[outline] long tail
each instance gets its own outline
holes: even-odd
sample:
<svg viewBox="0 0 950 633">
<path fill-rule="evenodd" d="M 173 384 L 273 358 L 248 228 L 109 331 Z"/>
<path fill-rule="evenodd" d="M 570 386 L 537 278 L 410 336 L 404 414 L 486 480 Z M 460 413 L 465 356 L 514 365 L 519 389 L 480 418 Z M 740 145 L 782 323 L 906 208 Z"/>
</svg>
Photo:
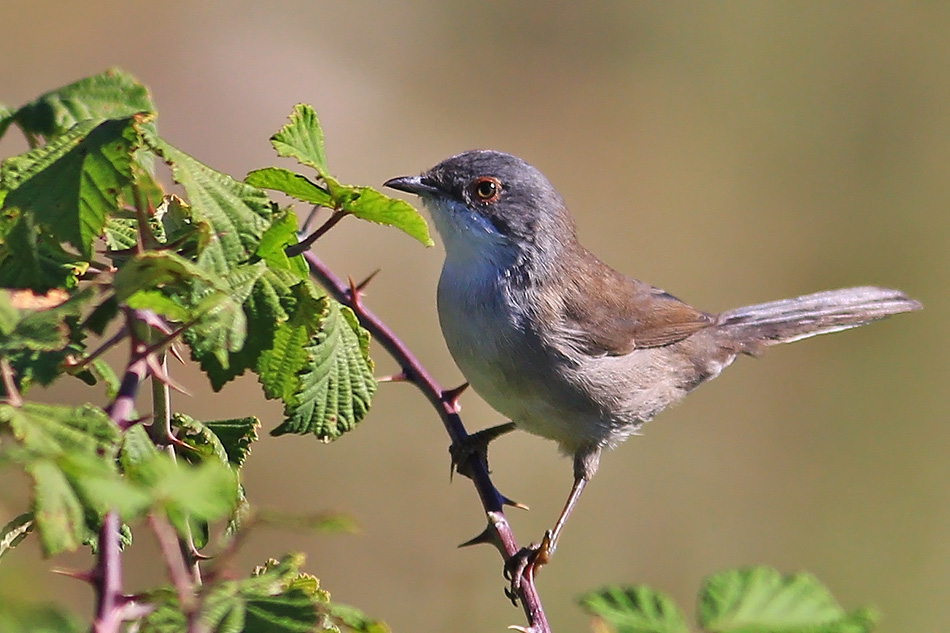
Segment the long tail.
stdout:
<svg viewBox="0 0 950 633">
<path fill-rule="evenodd" d="M 820 292 L 799 297 L 744 307 L 724 312 L 719 316 L 717 328 L 726 338 L 734 340 L 742 352 L 754 354 L 766 346 L 796 341 L 813 336 L 860 326 L 890 315 L 922 309 L 921 303 L 896 290 L 877 287 L 856 287 Z"/>
</svg>

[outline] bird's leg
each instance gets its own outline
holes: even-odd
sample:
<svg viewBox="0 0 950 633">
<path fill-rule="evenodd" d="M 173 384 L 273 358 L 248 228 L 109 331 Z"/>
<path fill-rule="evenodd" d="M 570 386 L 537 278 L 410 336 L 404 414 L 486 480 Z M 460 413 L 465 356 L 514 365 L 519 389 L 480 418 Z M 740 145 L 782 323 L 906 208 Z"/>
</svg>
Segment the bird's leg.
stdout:
<svg viewBox="0 0 950 633">
<path fill-rule="evenodd" d="M 599 463 L 600 447 L 577 451 L 574 461 L 574 482 L 566 503 L 552 529 L 546 531 L 540 544 L 532 544 L 522 549 L 505 563 L 505 575 L 510 581 L 511 585 L 507 593 L 514 602 L 523 577 L 530 577 L 543 565 L 547 564 L 556 549 L 558 540 L 565 524 L 572 512 L 586 485 L 596 471 Z"/>
<path fill-rule="evenodd" d="M 456 471 L 465 476 L 469 477 L 470 461 L 475 456 L 483 460 L 487 469 L 488 465 L 487 454 L 489 442 L 517 428 L 513 422 L 503 424 L 484 429 L 473 434 L 468 435 L 462 443 L 452 443 L 449 449 L 451 457 L 451 473 Z"/>
</svg>

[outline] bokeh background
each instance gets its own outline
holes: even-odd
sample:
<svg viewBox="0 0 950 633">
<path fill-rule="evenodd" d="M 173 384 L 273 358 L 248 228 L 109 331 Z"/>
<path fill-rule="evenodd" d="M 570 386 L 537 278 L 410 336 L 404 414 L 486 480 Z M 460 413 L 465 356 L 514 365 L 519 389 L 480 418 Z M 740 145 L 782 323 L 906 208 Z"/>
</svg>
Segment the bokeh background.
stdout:
<svg viewBox="0 0 950 633">
<path fill-rule="evenodd" d="M 833 287 L 872 283 L 902 288 L 925 303 L 926 310 L 855 331 L 800 343 L 736 365 L 605 459 L 538 586 L 556 631 L 588 630 L 574 597 L 606 583 L 647 583 L 671 593 L 690 614 L 701 578 L 720 568 L 755 563 L 815 572 L 847 607 L 872 604 L 884 613 L 882 632 L 950 630 L 950 430 L 947 386 L 950 381 L 950 4 L 938 2 L 521 2 L 479 1 L 345 2 L 101 1 L 2 0 L 0 100 L 12 106 L 109 66 L 121 66 L 152 88 L 165 138 L 211 165 L 238 177 L 275 160 L 267 140 L 298 101 L 315 104 L 325 128 L 330 166 L 343 181 L 367 185 L 419 171 L 460 150 L 487 146 L 521 155 L 547 173 L 574 209 L 584 243 L 614 266 L 711 311 Z M 485 526 L 476 495 L 466 480 L 448 481 L 447 439 L 434 413 L 411 386 L 382 384 L 372 412 L 359 429 L 328 447 L 307 438 L 263 438 L 245 469 L 249 498 L 264 507 L 308 513 L 329 510 L 351 514 L 363 528 L 358 535 L 315 535 L 271 528 L 255 531 L 236 563 L 244 569 L 287 550 L 299 550 L 336 599 L 356 604 L 400 631 L 499 631 L 523 618 L 503 597 L 500 558 L 490 548 L 454 549 Z M 434 300 L 442 247 L 425 249 L 399 232 L 348 220 L 318 243 L 319 253 L 341 274 L 359 277 L 381 267 L 367 299 L 447 386 L 461 381 L 439 335 Z M 536 540 L 556 517 L 571 482 L 571 464 L 548 442 L 522 434 L 506 437 L 492 449 L 492 466 L 500 489 L 533 508 L 509 515 L 521 541 Z M 88 616 L 93 594 L 81 583 L 51 574 L 33 542 L 21 546 L 0 564 L 0 599 L 56 600 Z M 248 377 L 214 395 L 191 367 L 175 371 L 195 395 L 175 398 L 175 408 L 205 419 L 257 414 L 273 429 L 281 413 Z M 125 560 L 129 588 L 147 587 L 163 578 L 154 545 L 144 531 Z M 23 482 L 6 470 L 0 492 L 0 523 L 19 513 L 26 501 Z M 467 393 L 463 418 L 472 430 L 501 421 L 475 394 Z M 101 392 L 73 387 L 48 393 L 56 402 L 99 397 Z M 86 567 L 89 558 L 79 554 L 52 560 L 52 567 Z M 24 149 L 11 137 L 0 144 L 2 157 Z M 396 369 L 377 347 L 380 375 Z"/>
</svg>

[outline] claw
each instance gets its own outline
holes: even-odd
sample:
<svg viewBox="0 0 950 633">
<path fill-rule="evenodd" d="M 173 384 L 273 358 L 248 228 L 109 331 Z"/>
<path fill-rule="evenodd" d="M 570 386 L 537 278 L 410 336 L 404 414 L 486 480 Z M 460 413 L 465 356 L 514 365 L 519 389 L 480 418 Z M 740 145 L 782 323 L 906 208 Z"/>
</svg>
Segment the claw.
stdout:
<svg viewBox="0 0 950 633">
<path fill-rule="evenodd" d="M 521 590 L 523 579 L 532 582 L 535 574 L 541 567 L 549 562 L 554 550 L 553 534 L 549 529 L 545 534 L 540 544 L 532 544 L 523 548 L 517 553 L 506 561 L 504 569 L 504 577 L 511 582 L 505 593 L 517 605 L 517 597 Z"/>
</svg>

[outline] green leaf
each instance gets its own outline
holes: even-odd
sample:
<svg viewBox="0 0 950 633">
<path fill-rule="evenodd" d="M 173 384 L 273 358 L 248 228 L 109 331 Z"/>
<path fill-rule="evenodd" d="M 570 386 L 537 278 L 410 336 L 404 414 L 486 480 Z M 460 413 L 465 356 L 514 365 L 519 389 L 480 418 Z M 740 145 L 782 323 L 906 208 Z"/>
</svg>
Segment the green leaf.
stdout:
<svg viewBox="0 0 950 633">
<path fill-rule="evenodd" d="M 258 247 L 256 254 L 264 260 L 271 269 L 287 271 L 300 279 L 307 279 L 309 275 L 308 267 L 302 255 L 298 255 L 291 258 L 287 256 L 286 249 L 298 242 L 297 238 L 298 222 L 296 215 L 292 211 L 288 210 L 275 218 L 273 223 L 264 234 Z"/>
<path fill-rule="evenodd" d="M 4 442 L 4 453 L 11 460 L 22 465 L 34 482 L 33 513 L 44 551 L 48 555 L 74 549 L 92 537 L 90 523 L 96 524 L 106 511 L 116 508 L 123 517 L 135 516 L 149 504 L 149 496 L 119 476 L 114 459 L 120 435 L 119 429 L 101 409 L 88 405 L 77 408 L 28 402 L 17 408 L 7 404 L 0 405 L 0 429 L 12 433 L 15 442 Z"/>
<path fill-rule="evenodd" d="M 434 242 L 430 236 L 427 224 L 423 218 L 412 206 L 405 202 L 385 195 L 369 187 L 352 187 L 341 208 L 359 218 L 376 223 L 396 227 L 427 246 L 432 246 Z"/>
<path fill-rule="evenodd" d="M 236 467 L 241 467 L 251 450 L 251 445 L 258 440 L 258 433 L 261 423 L 258 418 L 251 416 L 249 417 L 205 422 L 205 426 L 219 439 L 226 452 L 228 462 Z"/>
<path fill-rule="evenodd" d="M 0 287 L 30 289 L 36 292 L 45 292 L 54 288 L 71 288 L 77 285 L 79 276 L 88 269 L 88 263 L 80 259 L 74 254 L 67 253 L 52 235 L 37 225 L 32 213 L 22 213 L 14 208 L 5 212 L 16 219 L 8 233 L 0 239 Z"/>
<path fill-rule="evenodd" d="M 811 633 L 866 633 L 874 629 L 876 615 L 869 609 L 859 609 L 849 613 L 844 611 L 825 587 L 812 575 L 805 573 L 784 576 L 774 569 L 766 567 L 722 571 L 707 579 L 700 594 L 699 619 L 702 626 L 709 631 L 727 633 L 793 633 L 804 631 Z"/>
<path fill-rule="evenodd" d="M 580 597 L 580 604 L 586 612 L 604 621 L 619 633 L 689 633 L 684 615 L 672 599 L 667 595 L 642 585 L 628 587 L 610 586 Z"/>
<path fill-rule="evenodd" d="M 25 468 L 33 480 L 34 494 L 33 512 L 45 555 L 51 556 L 64 551 L 73 551 L 83 543 L 87 530 L 83 508 L 75 492 L 62 470 L 52 460 L 40 459 L 32 462 Z"/>
<path fill-rule="evenodd" d="M 209 522 L 227 517 L 236 508 L 239 497 L 239 487 L 235 473 L 227 466 L 215 459 L 204 460 L 196 466 L 172 460 L 167 454 L 160 453 L 147 460 L 137 464 L 127 471 L 130 478 L 148 489 L 153 499 L 153 507 L 161 508 L 180 534 L 187 534 L 188 519 Z"/>
<path fill-rule="evenodd" d="M 102 234 L 107 217 L 117 210 L 119 192 L 132 181 L 131 155 L 141 142 L 136 126 L 142 121 L 137 117 L 102 121 L 90 120 L 81 122 L 49 144 L 3 161 L 0 165 L 0 187 L 10 190 L 3 202 L 3 208 L 31 212 L 39 224 L 59 241 L 69 242 L 87 257 L 91 256 L 93 241 Z"/>
<path fill-rule="evenodd" d="M 129 75 L 117 69 L 111 69 L 101 74 L 89 77 L 47 93 L 20 108 L 14 115 L 16 121 L 26 134 L 45 136 L 49 140 L 61 135 L 78 123 L 90 119 L 99 120 L 124 118 L 140 113 L 154 113 L 155 109 L 146 88 Z M 0 126 L 0 135 L 4 132 Z"/>
<path fill-rule="evenodd" d="M 328 614 L 332 620 L 341 624 L 347 629 L 359 633 L 389 633 L 390 629 L 385 623 L 374 619 L 368 616 L 360 610 L 349 605 L 338 603 L 330 603 L 327 608 Z"/>
<path fill-rule="evenodd" d="M 207 286 L 220 290 L 224 293 L 226 286 L 218 283 L 215 277 L 185 258 L 171 251 L 147 251 L 136 255 L 124 264 L 116 274 L 113 282 L 116 298 L 119 302 L 124 302 L 140 291 L 153 291 L 167 289 L 176 294 L 190 293 L 193 285 L 196 281 L 202 281 Z"/>
<path fill-rule="evenodd" d="M 0 600 L 0 631 L 7 633 L 83 633 L 89 629 L 88 625 L 82 623 L 74 616 L 56 606 L 27 604 L 14 600 Z"/>
<path fill-rule="evenodd" d="M 286 125 L 270 139 L 279 156 L 296 158 L 301 164 L 314 168 L 322 178 L 327 178 L 329 174 L 325 154 L 323 133 L 316 113 L 312 106 L 305 104 L 297 104 L 290 116 L 290 122 Z"/>
<path fill-rule="evenodd" d="M 276 206 L 264 192 L 214 170 L 167 143 L 150 132 L 144 132 L 146 143 L 169 164 L 176 182 L 182 185 L 188 196 L 194 221 L 207 224 L 213 237 L 204 245 L 198 257 L 198 265 L 206 270 L 221 274 L 227 274 L 233 266 L 247 262 L 258 246 L 261 238 L 271 223 Z"/>
<path fill-rule="evenodd" d="M 313 358 L 307 348 L 313 337 L 319 330 L 327 309 L 327 301 L 319 289 L 308 282 L 304 282 L 294 287 L 293 292 L 297 300 L 290 318 L 278 327 L 274 335 L 272 347 L 262 353 L 258 367 L 259 379 L 268 398 L 278 398 L 290 403 L 300 387 L 300 373 Z"/>
<path fill-rule="evenodd" d="M 4 104 L 0 103 L 0 139 L 5 134 L 9 126 L 13 121 L 14 112 Z M 0 202 L 2 202 L 1 198 Z"/>
<path fill-rule="evenodd" d="M 33 529 L 35 525 L 35 521 L 32 513 L 25 513 L 16 517 L 6 524 L 0 531 L 0 559 L 8 551 L 12 549 L 22 541 Z"/>
<path fill-rule="evenodd" d="M 297 199 L 317 205 L 333 208 L 335 203 L 333 198 L 326 189 L 314 183 L 304 176 L 283 168 L 273 167 L 267 167 L 250 172 L 244 180 L 247 184 L 264 189 L 280 191 Z"/>
<path fill-rule="evenodd" d="M 0 289 L 0 354 L 7 354 L 24 350 L 49 351 L 61 349 L 69 343 L 69 328 L 64 319 L 71 316 L 78 316 L 83 300 L 87 298 L 88 293 L 81 293 L 71 300 L 66 292 L 59 290 L 52 290 L 45 294 L 35 294 L 29 290 L 14 290 Z"/>
<path fill-rule="evenodd" d="M 366 414 L 377 385 L 373 375 L 373 366 L 368 354 L 369 335 L 359 324 L 352 310 L 326 297 L 311 297 L 307 301 L 305 310 L 319 316 L 314 321 L 320 327 L 304 349 L 308 357 L 302 369 L 297 372 L 299 384 L 291 398 L 287 400 L 286 370 L 282 369 L 274 375 L 279 378 L 270 381 L 272 393 L 280 393 L 285 402 L 285 421 L 271 432 L 275 435 L 290 433 L 311 433 L 324 441 L 330 441 L 353 429 Z"/>
</svg>

